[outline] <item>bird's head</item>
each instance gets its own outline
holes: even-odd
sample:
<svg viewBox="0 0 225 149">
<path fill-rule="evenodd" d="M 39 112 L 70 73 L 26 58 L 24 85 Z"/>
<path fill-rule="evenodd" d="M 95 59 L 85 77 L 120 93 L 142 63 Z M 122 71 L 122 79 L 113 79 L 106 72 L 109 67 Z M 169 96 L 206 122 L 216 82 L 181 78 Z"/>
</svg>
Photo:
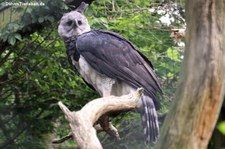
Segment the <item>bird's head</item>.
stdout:
<svg viewBox="0 0 225 149">
<path fill-rule="evenodd" d="M 80 6 L 74 11 L 64 14 L 62 18 L 61 19 L 58 29 L 58 32 L 62 39 L 63 38 L 64 40 L 71 39 L 69 38 L 74 37 L 84 33 L 90 31 L 90 26 L 89 26 L 87 18 L 83 15 L 85 8 L 89 5 L 83 2 L 82 2 Z"/>
</svg>

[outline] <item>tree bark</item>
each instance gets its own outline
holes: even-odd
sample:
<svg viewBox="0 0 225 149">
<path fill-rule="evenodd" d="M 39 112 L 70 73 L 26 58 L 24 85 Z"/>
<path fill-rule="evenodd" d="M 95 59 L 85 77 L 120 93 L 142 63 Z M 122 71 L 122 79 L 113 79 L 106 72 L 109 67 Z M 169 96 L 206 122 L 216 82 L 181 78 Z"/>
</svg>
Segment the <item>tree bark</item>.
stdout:
<svg viewBox="0 0 225 149">
<path fill-rule="evenodd" d="M 175 100 L 165 121 L 161 133 L 160 139 L 156 146 L 156 149 L 161 149 L 165 148 L 174 149 L 180 148 L 185 149 L 206 149 L 216 123 L 223 100 L 224 90 L 225 56 L 224 57 L 225 49 L 225 34 L 224 30 L 225 26 L 225 0 L 186 0 L 186 17 L 187 27 L 185 56 L 180 75 L 180 82 L 176 94 Z"/>
<path fill-rule="evenodd" d="M 96 99 L 86 104 L 80 111 L 74 112 L 69 111 L 69 109 L 64 105 L 60 102 L 59 103 L 60 108 L 61 108 L 65 115 L 65 116 L 69 123 L 70 127 L 72 131 L 72 135 L 74 139 L 77 143 L 79 149 L 102 149 L 101 143 L 100 142 L 97 137 L 95 128 L 93 126 L 96 121 L 103 115 L 108 113 L 109 112 L 126 110 L 130 109 L 134 109 L 137 105 L 138 101 L 142 95 L 143 89 L 138 89 L 135 93 L 131 93 L 128 95 L 126 95 L 119 97 L 112 96 Z M 117 131 L 113 126 L 112 131 Z M 111 123 L 108 127 L 112 127 Z"/>
</svg>

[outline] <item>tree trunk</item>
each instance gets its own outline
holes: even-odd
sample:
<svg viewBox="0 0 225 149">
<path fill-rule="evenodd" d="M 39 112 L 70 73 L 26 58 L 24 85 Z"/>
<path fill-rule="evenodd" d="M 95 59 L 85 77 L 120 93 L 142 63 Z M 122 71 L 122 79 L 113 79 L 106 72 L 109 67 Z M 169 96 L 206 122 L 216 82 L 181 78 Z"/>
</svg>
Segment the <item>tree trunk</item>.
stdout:
<svg viewBox="0 0 225 149">
<path fill-rule="evenodd" d="M 224 57 L 225 49 L 225 31 L 224 33 L 225 25 L 225 0 L 186 0 L 186 20 L 187 24 L 186 43 L 185 58 L 182 67 L 180 81 L 176 94 L 176 98 L 166 119 L 163 126 L 161 136 L 156 148 L 159 149 L 167 148 L 172 149 L 206 149 L 216 123 L 223 100 L 224 90 L 224 81 L 225 55 Z"/>
<path fill-rule="evenodd" d="M 225 147 L 225 135 L 221 133 L 218 129 L 214 129 L 214 130 L 211 140 L 212 140 L 212 144 L 208 145 L 212 148 L 215 149 L 223 149 L 221 148 Z M 221 109 L 217 123 L 217 124 L 223 121 L 225 121 L 225 96 L 224 98 L 223 105 Z"/>
</svg>

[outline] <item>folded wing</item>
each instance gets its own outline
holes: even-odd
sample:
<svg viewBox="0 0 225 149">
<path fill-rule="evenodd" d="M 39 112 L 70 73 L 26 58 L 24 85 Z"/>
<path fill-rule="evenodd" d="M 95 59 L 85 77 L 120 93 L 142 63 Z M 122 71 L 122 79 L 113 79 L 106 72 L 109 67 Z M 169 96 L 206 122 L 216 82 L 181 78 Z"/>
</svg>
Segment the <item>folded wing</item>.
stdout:
<svg viewBox="0 0 225 149">
<path fill-rule="evenodd" d="M 144 94 L 152 98 L 157 109 L 159 108 L 159 102 L 156 98 L 157 92 L 162 93 L 160 87 L 159 82 L 153 70 L 153 67 L 151 63 L 147 58 L 134 48 L 134 47 L 129 41 L 125 39 L 121 36 L 113 32 L 101 30 L 92 30 L 92 31 L 85 33 L 78 37 L 77 42 L 77 49 L 79 52 L 91 66 L 99 72 L 111 78 L 117 79 L 123 81 L 128 84 L 135 88 L 143 87 L 145 91 Z"/>
</svg>

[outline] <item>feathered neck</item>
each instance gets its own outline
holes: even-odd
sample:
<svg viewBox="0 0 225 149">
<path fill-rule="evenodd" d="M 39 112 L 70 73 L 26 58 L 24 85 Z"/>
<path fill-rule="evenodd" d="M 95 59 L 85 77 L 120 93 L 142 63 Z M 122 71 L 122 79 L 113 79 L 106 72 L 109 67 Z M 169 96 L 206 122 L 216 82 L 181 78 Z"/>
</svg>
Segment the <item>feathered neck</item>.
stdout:
<svg viewBox="0 0 225 149">
<path fill-rule="evenodd" d="M 72 42 L 70 41 L 76 41 L 79 35 L 77 36 L 75 36 L 68 38 L 63 39 L 65 44 L 68 44 Z"/>
<path fill-rule="evenodd" d="M 73 46 L 75 44 L 78 37 L 79 36 L 73 36 L 73 37 L 65 39 L 63 39 L 64 43 L 67 48 Z"/>
</svg>

